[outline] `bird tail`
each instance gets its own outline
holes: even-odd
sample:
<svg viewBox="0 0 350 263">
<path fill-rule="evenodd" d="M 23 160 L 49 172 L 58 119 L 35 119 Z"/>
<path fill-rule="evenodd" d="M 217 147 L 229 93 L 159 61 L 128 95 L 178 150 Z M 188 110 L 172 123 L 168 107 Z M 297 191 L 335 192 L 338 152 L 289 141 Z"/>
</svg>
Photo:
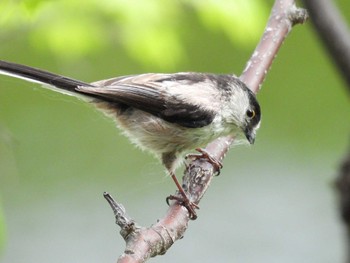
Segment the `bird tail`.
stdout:
<svg viewBox="0 0 350 263">
<path fill-rule="evenodd" d="M 57 91 L 63 93 L 67 93 L 70 95 L 79 94 L 84 95 L 75 89 L 79 86 L 93 87 L 93 85 L 77 80 L 70 78 L 51 73 L 50 72 L 19 64 L 4 61 L 0 60 L 0 74 L 5 75 L 11 76 L 17 78 L 23 79 L 31 82 L 43 84 L 46 87 Z"/>
</svg>

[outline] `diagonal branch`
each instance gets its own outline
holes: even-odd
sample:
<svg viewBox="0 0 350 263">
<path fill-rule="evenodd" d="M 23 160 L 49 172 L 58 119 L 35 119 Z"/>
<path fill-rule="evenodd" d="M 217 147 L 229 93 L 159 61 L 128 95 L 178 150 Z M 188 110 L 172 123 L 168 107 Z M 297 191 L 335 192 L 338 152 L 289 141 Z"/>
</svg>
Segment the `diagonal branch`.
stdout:
<svg viewBox="0 0 350 263">
<path fill-rule="evenodd" d="M 294 0 L 276 0 L 262 38 L 255 50 L 240 78 L 244 81 L 251 90 L 257 93 L 274 58 L 293 25 L 306 22 L 307 14 L 305 10 L 296 8 Z M 151 257 L 158 255 L 164 254 L 176 240 L 180 239 L 184 234 L 188 226 L 189 219 L 188 210 L 178 203 L 174 201 L 170 206 L 165 216 L 149 228 L 137 227 L 126 235 L 123 236 L 126 242 L 126 248 L 124 252 L 118 259 L 118 263 L 133 262 L 144 262 Z M 196 159 L 187 166 L 183 179 L 183 186 L 191 201 L 198 204 L 209 186 L 215 172 L 213 165 L 204 159 Z M 229 149 L 234 140 L 231 136 L 217 139 L 206 147 L 206 151 L 214 158 L 221 161 Z M 109 201 L 115 212 L 115 207 L 123 207 L 110 198 Z M 119 208 L 123 217 L 129 218 L 124 210 Z M 128 226 L 121 224 L 122 229 Z M 116 215 L 118 221 L 119 211 Z"/>
</svg>

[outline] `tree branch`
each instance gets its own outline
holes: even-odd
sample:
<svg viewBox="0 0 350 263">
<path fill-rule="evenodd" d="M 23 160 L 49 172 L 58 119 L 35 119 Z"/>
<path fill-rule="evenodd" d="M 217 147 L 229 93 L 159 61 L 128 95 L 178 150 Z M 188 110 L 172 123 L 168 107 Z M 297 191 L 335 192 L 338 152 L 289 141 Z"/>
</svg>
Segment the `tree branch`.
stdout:
<svg viewBox="0 0 350 263">
<path fill-rule="evenodd" d="M 302 0 L 309 11 L 311 19 L 317 32 L 334 62 L 344 80 L 346 81 L 349 92 L 350 90 L 350 33 L 346 23 L 338 9 L 333 3 L 333 1 L 325 0 Z M 345 225 L 348 238 L 348 257 L 347 262 L 350 262 L 350 152 L 349 150 L 342 163 L 336 183 L 336 187 L 339 195 L 339 205 L 341 217 Z"/>
<path fill-rule="evenodd" d="M 313 23 L 318 34 L 338 69 L 347 83 L 348 88 L 350 92 L 350 38 L 349 29 L 344 19 L 335 5 L 333 1 L 325 0 L 303 0 L 304 3 L 310 14 L 311 20 Z"/>
<path fill-rule="evenodd" d="M 256 48 L 240 78 L 242 79 L 253 92 L 257 93 L 276 54 L 294 24 L 306 22 L 307 14 L 305 10 L 296 8 L 294 0 L 277 0 L 273 6 L 269 20 L 260 42 Z M 188 210 L 178 203 L 174 201 L 170 206 L 165 216 L 155 224 L 148 228 L 138 227 L 132 227 L 126 236 L 122 234 L 126 242 L 126 248 L 124 252 L 118 259 L 118 263 L 133 262 L 144 262 L 151 257 L 158 255 L 164 254 L 172 244 L 183 236 L 188 226 L 189 219 Z M 209 186 L 215 172 L 213 165 L 203 158 L 192 161 L 186 168 L 183 180 L 183 187 L 189 198 L 193 202 L 198 204 Z M 221 162 L 234 140 L 233 136 L 218 139 L 206 146 L 206 151 L 213 157 Z M 108 200 L 112 206 L 118 222 L 123 221 L 117 218 L 120 216 L 127 217 L 124 210 L 120 208 L 116 209 L 115 207 L 123 207 L 114 201 Z M 120 228 L 127 228 L 126 224 L 122 223 Z"/>
</svg>

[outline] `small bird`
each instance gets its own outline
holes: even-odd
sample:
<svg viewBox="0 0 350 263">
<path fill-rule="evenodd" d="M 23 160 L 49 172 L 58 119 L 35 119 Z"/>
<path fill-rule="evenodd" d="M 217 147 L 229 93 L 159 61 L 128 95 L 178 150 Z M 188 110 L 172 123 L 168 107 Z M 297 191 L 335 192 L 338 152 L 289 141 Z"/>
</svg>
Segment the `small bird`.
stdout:
<svg viewBox="0 0 350 263">
<path fill-rule="evenodd" d="M 260 125 L 261 113 L 259 104 L 253 92 L 241 81 L 235 75 L 219 75 L 206 73 L 184 72 L 170 74 L 152 73 L 124 76 L 98 81 L 91 84 L 27 66 L 0 60 L 0 74 L 7 75 L 37 83 L 43 84 L 44 87 L 79 97 L 94 104 L 95 106 L 115 119 L 119 127 L 131 141 L 142 149 L 149 151 L 159 158 L 174 181 L 182 197 L 171 196 L 166 199 L 175 199 L 182 202 L 189 212 L 189 217 L 194 220 L 197 216 L 194 209 L 199 207 L 195 204 L 191 203 L 175 176 L 175 170 L 182 160 L 185 153 L 196 148 L 220 170 L 221 164 L 200 148 L 217 138 L 223 136 L 232 135 L 236 137 L 244 136 L 250 144 L 254 143 L 256 132 Z"/>
</svg>

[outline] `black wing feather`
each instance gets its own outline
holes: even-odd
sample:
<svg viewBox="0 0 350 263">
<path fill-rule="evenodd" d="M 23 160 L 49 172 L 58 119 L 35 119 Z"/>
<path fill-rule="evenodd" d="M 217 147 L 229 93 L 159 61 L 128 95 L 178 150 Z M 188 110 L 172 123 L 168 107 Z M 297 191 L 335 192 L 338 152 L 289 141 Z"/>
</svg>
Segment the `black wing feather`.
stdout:
<svg viewBox="0 0 350 263">
<path fill-rule="evenodd" d="M 155 82 L 145 83 L 121 83 L 116 82 L 110 83 L 112 86 L 90 87 L 78 87 L 77 90 L 83 93 L 92 94 L 108 101 L 120 103 L 142 110 L 161 118 L 169 122 L 178 124 L 185 127 L 194 128 L 204 127 L 212 122 L 215 116 L 215 112 L 206 109 L 197 105 L 188 103 L 174 96 L 169 95 L 166 91 L 155 84 Z"/>
<path fill-rule="evenodd" d="M 196 128 L 203 127 L 210 124 L 214 120 L 215 114 L 211 111 L 205 110 L 196 105 L 186 104 L 182 103 L 178 103 L 178 101 L 171 101 L 166 104 L 166 109 L 160 112 L 159 116 L 167 121 L 178 124 L 185 127 L 192 128 Z"/>
</svg>

